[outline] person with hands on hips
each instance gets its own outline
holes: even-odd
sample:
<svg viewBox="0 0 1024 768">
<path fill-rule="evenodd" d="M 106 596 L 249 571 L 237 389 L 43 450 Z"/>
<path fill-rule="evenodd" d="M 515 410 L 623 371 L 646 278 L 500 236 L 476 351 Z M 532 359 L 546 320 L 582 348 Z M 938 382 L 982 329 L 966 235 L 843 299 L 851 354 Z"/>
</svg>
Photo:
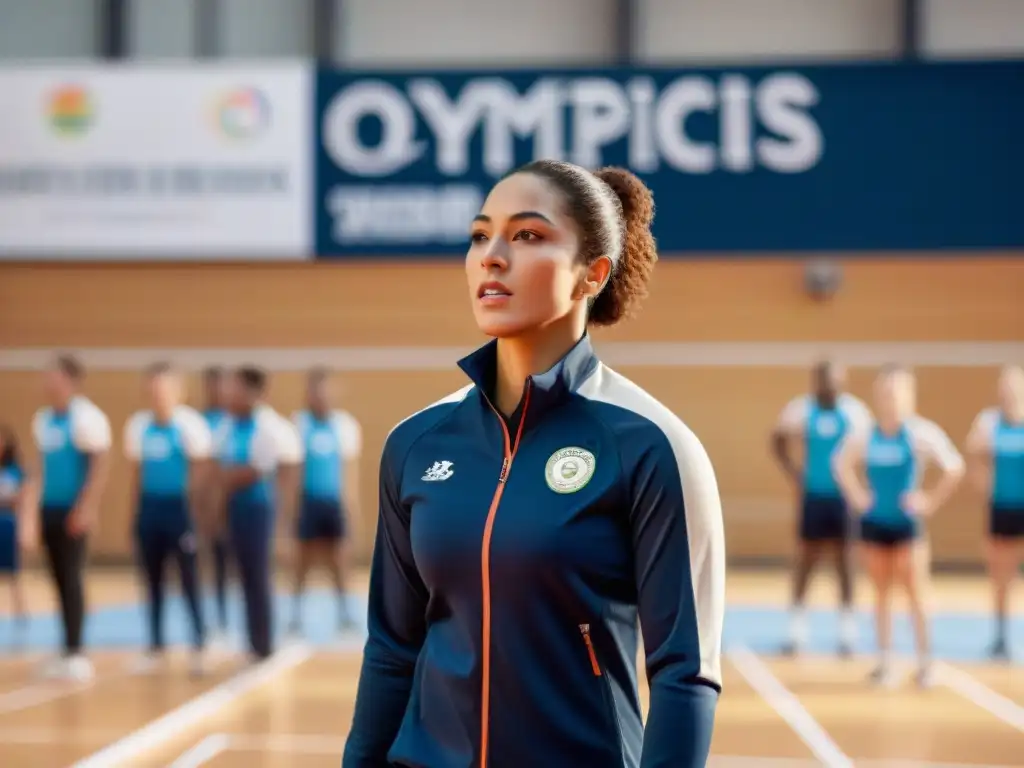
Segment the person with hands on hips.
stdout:
<svg viewBox="0 0 1024 768">
<path fill-rule="evenodd" d="M 927 607 L 930 556 L 922 522 L 946 502 L 964 474 L 964 460 L 942 428 L 916 414 L 916 382 L 911 370 L 898 366 L 888 366 L 881 371 L 875 383 L 874 421 L 863 429 L 855 430 L 846 438 L 834 458 L 836 475 L 847 501 L 860 517 L 860 534 L 866 568 L 876 593 L 875 615 L 880 661 L 871 674 L 872 681 L 886 686 L 894 683 L 890 662 L 891 640 L 891 594 L 894 586 L 901 586 L 906 593 L 913 620 L 919 664 L 915 678 L 918 686 L 929 687 L 933 682 Z M 942 473 L 936 485 L 926 491 L 921 484 L 928 464 L 935 464 Z"/>
</svg>

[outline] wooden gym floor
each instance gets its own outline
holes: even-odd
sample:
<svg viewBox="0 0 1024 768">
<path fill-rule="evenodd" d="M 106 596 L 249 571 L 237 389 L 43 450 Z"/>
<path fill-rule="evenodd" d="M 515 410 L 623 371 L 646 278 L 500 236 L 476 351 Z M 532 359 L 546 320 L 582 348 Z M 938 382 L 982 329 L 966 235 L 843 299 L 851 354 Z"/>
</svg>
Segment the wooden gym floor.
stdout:
<svg viewBox="0 0 1024 768">
<path fill-rule="evenodd" d="M 310 594 L 305 605 L 309 643 L 286 646 L 264 666 L 245 667 L 228 655 L 202 680 L 189 679 L 182 653 L 173 654 L 166 669 L 146 677 L 125 670 L 143 637 L 142 615 L 132 574 L 103 572 L 90 577 L 92 612 L 87 630 L 98 678 L 88 686 L 41 682 L 33 674 L 34 664 L 58 640 L 49 587 L 36 575 L 27 577 L 35 613 L 19 651 L 8 650 L 0 662 L 0 765 L 4 768 L 106 768 L 110 766 L 196 768 L 338 768 L 351 713 L 359 667 L 360 635 L 341 642 L 331 639 L 332 600 L 325 591 Z M 798 660 L 779 659 L 773 652 L 785 635 L 785 574 L 742 573 L 730 575 L 730 609 L 726 624 L 723 696 L 718 710 L 712 766 L 933 766 L 937 767 L 1024 766 L 1024 666 L 994 666 L 981 660 L 990 635 L 983 581 L 947 577 L 936 582 L 935 646 L 942 660 L 939 685 L 923 693 L 908 683 L 882 692 L 864 683 L 870 664 L 870 623 L 866 610 L 860 614 L 860 656 L 841 663 L 830 656 L 835 621 L 827 607 L 831 589 L 827 582 L 815 588 L 810 655 Z M 186 629 L 179 604 L 168 605 L 169 635 L 181 643 Z M 897 648 L 909 649 L 909 630 L 903 617 L 897 623 Z M 14 625 L 0 617 L 0 646 L 9 644 Z M 1018 640 L 1024 639 L 1024 622 L 1018 617 L 1013 626 Z M 862 588 L 860 603 L 866 608 L 867 590 Z M 288 605 L 282 596 L 280 617 Z"/>
</svg>

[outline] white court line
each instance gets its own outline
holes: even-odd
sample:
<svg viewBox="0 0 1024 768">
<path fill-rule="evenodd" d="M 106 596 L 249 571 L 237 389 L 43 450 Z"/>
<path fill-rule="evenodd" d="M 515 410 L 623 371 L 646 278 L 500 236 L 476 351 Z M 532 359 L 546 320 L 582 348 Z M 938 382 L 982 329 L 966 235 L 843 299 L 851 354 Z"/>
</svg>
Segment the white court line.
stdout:
<svg viewBox="0 0 1024 768">
<path fill-rule="evenodd" d="M 9 727 L 0 729 L 0 744 L 43 745 L 92 742 L 101 743 L 110 743 L 123 735 L 123 731 L 107 729 L 103 730 L 87 730 L 71 729 L 67 727 L 57 728 Z"/>
<path fill-rule="evenodd" d="M 607 364 L 668 368 L 712 366 L 731 367 L 807 367 L 823 356 L 835 356 L 851 367 L 875 367 L 894 360 L 912 366 L 975 367 L 995 367 L 1024 359 L 1024 343 L 980 341 L 952 342 L 596 342 L 594 346 Z M 473 349 L 443 346 L 381 347 L 271 348 L 86 348 L 62 350 L 76 353 L 87 367 L 97 370 L 136 370 L 156 360 L 168 360 L 184 368 L 200 368 L 210 365 L 260 364 L 278 371 L 304 371 L 314 366 L 327 366 L 340 371 L 408 371 L 451 370 L 457 360 Z M 0 349 L 0 371 L 29 371 L 42 369 L 49 364 L 56 350 L 48 348 Z"/>
<path fill-rule="evenodd" d="M 944 685 L 1015 729 L 1024 732 L 1024 708 L 1013 701 L 993 690 L 968 673 L 941 662 L 938 666 L 938 679 Z"/>
<path fill-rule="evenodd" d="M 746 648 L 737 647 L 727 654 L 736 669 L 750 685 L 790 726 L 796 734 L 819 760 L 830 768 L 853 768 L 854 763 L 838 746 L 824 729 L 805 708 L 798 699 L 771 671 L 767 665 Z"/>
<path fill-rule="evenodd" d="M 0 716 L 28 709 L 43 704 L 89 691 L 100 684 L 126 677 L 128 672 L 118 672 L 102 677 L 96 676 L 90 682 L 82 683 L 51 681 L 31 684 L 17 689 L 6 692 L 0 696 Z"/>
<path fill-rule="evenodd" d="M 336 754 L 340 759 L 346 743 L 346 738 L 336 736 L 292 734 L 272 734 L 259 736 L 247 734 L 230 734 L 230 750 L 237 751 L 277 752 L 296 754 Z"/>
<path fill-rule="evenodd" d="M 154 749 L 163 743 L 174 738 L 265 683 L 280 673 L 301 663 L 312 655 L 312 650 L 306 645 L 295 645 L 281 650 L 268 659 L 220 684 L 142 727 L 115 743 L 74 764 L 73 768 L 113 768 L 120 765 L 128 765 L 133 759 Z"/>
<path fill-rule="evenodd" d="M 231 745 L 231 739 L 226 734 L 212 734 L 201 741 L 174 761 L 168 768 L 199 768 L 227 750 Z"/>
</svg>

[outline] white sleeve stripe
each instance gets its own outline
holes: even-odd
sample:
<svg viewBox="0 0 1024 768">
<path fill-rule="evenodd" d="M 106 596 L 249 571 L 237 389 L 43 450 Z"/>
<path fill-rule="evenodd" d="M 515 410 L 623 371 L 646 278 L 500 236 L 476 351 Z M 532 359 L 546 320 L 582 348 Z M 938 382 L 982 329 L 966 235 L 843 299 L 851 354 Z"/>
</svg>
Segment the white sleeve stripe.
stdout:
<svg viewBox="0 0 1024 768">
<path fill-rule="evenodd" d="M 110 422 L 105 413 L 97 406 L 86 398 L 80 396 L 71 401 L 70 410 L 72 441 L 78 450 L 88 453 L 106 451 L 110 449 L 112 441 Z"/>
<path fill-rule="evenodd" d="M 999 420 L 998 408 L 985 408 L 974 420 L 967 438 L 967 447 L 968 451 L 987 452 L 992 451 L 996 430 Z"/>
<path fill-rule="evenodd" d="M 799 435 L 805 431 L 809 413 L 810 398 L 806 395 L 801 395 L 791 400 L 780 413 L 775 426 L 776 431 L 791 435 Z"/>
<path fill-rule="evenodd" d="M 210 457 L 212 452 L 212 436 L 209 428 L 202 416 L 195 410 L 187 406 L 180 406 L 177 411 L 175 417 L 181 429 L 186 456 L 191 460 L 204 460 Z"/>
<path fill-rule="evenodd" d="M 36 447 L 41 449 L 45 442 L 44 437 L 51 413 L 51 409 L 47 408 L 41 408 L 35 413 L 32 423 L 32 435 Z"/>
<path fill-rule="evenodd" d="M 719 491 L 711 461 L 696 435 L 668 409 L 634 383 L 600 363 L 595 371 L 578 390 L 578 394 L 588 399 L 608 403 L 636 413 L 659 428 L 671 446 L 676 459 L 684 497 L 684 513 L 690 552 L 691 574 L 701 659 L 700 676 L 713 683 L 721 684 L 721 644 L 725 607 L 725 538 Z"/>
</svg>

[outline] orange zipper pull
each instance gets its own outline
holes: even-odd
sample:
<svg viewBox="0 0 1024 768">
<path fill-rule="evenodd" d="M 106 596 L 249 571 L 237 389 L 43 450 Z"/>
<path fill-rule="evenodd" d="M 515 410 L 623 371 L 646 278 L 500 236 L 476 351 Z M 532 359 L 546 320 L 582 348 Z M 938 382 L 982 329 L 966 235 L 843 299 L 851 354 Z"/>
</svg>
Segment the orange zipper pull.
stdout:
<svg viewBox="0 0 1024 768">
<path fill-rule="evenodd" d="M 593 674 L 598 677 L 602 676 L 602 673 L 593 644 L 590 632 L 590 624 L 580 624 L 579 628 L 588 652 L 592 668 Z"/>
<path fill-rule="evenodd" d="M 498 478 L 499 483 L 505 483 L 508 473 L 510 462 L 509 458 L 505 457 L 503 461 L 501 470 Z"/>
</svg>

